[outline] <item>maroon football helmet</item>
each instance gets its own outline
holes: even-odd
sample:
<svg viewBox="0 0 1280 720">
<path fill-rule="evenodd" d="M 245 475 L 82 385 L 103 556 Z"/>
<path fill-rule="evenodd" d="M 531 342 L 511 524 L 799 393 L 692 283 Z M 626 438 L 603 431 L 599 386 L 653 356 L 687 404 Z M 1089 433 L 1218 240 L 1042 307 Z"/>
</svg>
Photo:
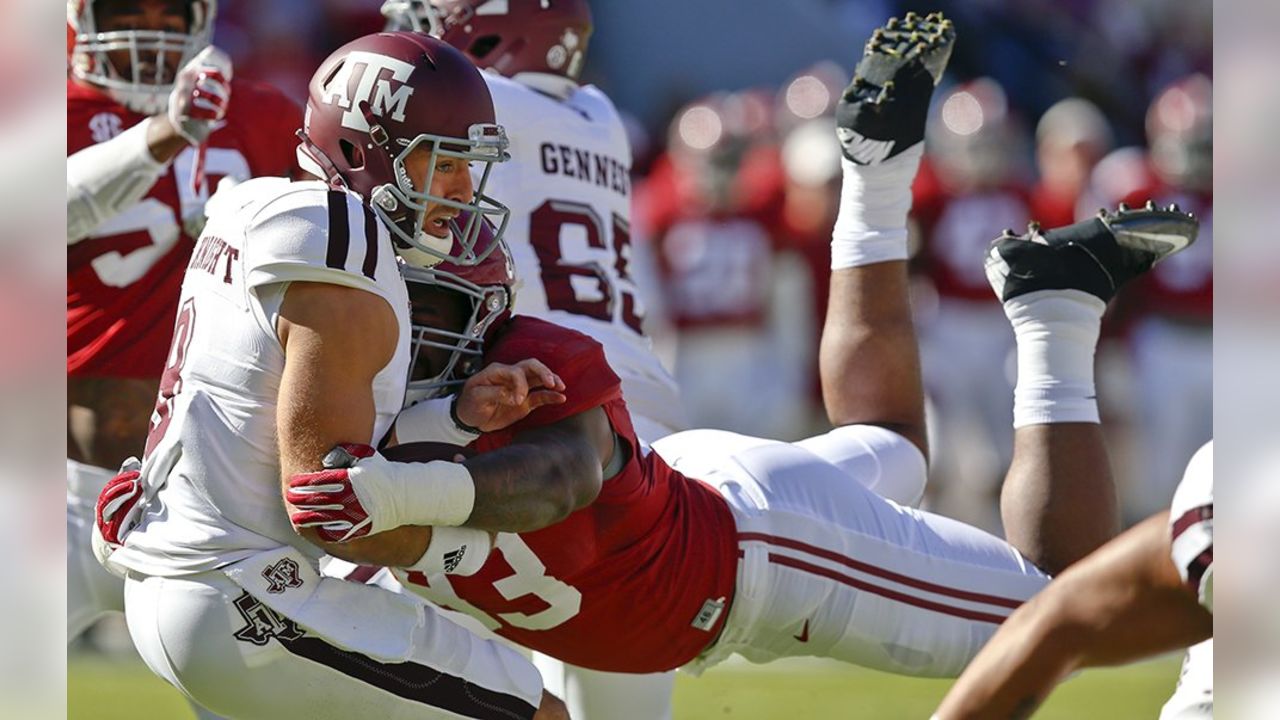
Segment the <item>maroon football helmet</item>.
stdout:
<svg viewBox="0 0 1280 720">
<path fill-rule="evenodd" d="M 1195 74 L 1180 80 L 1163 90 L 1149 108 L 1146 120 L 1147 134 L 1153 167 L 1162 180 L 1179 189 L 1207 191 L 1212 188 L 1212 81 L 1204 74 Z"/>
<path fill-rule="evenodd" d="M 362 196 L 390 229 L 399 255 L 412 265 L 429 265 L 444 261 L 467 265 L 484 259 L 477 245 L 484 218 L 496 221 L 498 237 L 505 229 L 509 210 L 483 193 L 494 163 L 508 160 L 506 131 L 496 124 L 490 93 L 479 71 L 459 51 L 439 40 L 419 33 L 395 32 L 368 35 L 345 45 L 325 60 L 312 78 L 299 151 L 300 166 L 337 187 L 345 187 Z M 429 193 L 437 165 L 448 158 L 484 168 L 471 174 L 480 177 L 470 202 Z M 422 226 L 430 205 L 453 208 L 468 219 L 463 228 L 451 222 L 452 237 L 442 238 L 425 233 Z M 430 170 L 423 188 L 414 188 L 405 167 L 405 159 L 423 144 L 431 149 Z"/>
<path fill-rule="evenodd" d="M 480 229 L 474 250 L 479 261 L 472 264 L 461 264 L 445 260 L 429 267 L 403 264 L 402 273 L 408 285 L 411 298 L 415 296 L 415 286 L 438 288 L 458 293 L 466 298 L 470 309 L 469 315 L 462 327 L 452 328 L 436 327 L 413 320 L 410 342 L 411 360 L 405 405 L 453 392 L 469 377 L 482 367 L 481 361 L 486 338 L 508 318 L 514 302 L 515 273 L 514 262 L 506 244 L 487 221 L 478 223 Z M 414 379 L 414 369 L 420 359 L 420 351 L 425 346 L 452 351 L 445 368 L 428 378 Z"/>
<path fill-rule="evenodd" d="M 461 50 L 479 67 L 494 70 L 507 78 L 523 73 L 544 73 L 562 76 L 577 81 L 580 75 L 592 26 L 590 9 L 587 0 L 386 0 L 381 8 L 391 27 L 426 32 Z"/>
</svg>

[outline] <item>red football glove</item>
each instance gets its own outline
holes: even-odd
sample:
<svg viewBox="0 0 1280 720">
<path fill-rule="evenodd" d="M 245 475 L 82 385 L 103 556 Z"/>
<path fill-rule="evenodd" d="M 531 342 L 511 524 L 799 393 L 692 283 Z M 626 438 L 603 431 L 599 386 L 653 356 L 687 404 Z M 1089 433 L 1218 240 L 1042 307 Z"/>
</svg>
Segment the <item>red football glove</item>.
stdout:
<svg viewBox="0 0 1280 720">
<path fill-rule="evenodd" d="M 121 546 L 125 535 L 137 525 L 139 513 L 134 511 L 143 495 L 143 488 L 140 479 L 141 464 L 134 458 L 129 458 L 121 468 L 120 473 L 110 480 L 99 494 L 95 507 L 95 526 L 103 541 L 113 550 Z"/>
<path fill-rule="evenodd" d="M 338 543 L 365 536 L 371 532 L 373 524 L 367 511 L 354 490 L 349 472 L 358 460 L 374 456 L 375 450 L 370 445 L 347 443 L 336 447 L 323 458 L 323 471 L 296 474 L 290 477 L 285 499 L 295 509 L 290 512 L 291 523 L 296 528 L 317 528 L 317 532 L 324 541 Z"/>
</svg>

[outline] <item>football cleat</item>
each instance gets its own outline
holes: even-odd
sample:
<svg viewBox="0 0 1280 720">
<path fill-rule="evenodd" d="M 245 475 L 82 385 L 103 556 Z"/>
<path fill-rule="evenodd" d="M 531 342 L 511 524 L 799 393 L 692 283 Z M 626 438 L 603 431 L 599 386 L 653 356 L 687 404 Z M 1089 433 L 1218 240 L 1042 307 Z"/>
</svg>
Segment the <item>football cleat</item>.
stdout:
<svg viewBox="0 0 1280 720">
<path fill-rule="evenodd" d="M 1131 209 L 1122 203 L 1116 212 L 1101 210 L 1096 217 L 1061 228 L 1041 232 L 1038 224 L 1032 223 L 1021 236 L 1008 229 L 991 244 L 985 263 L 987 278 L 1001 302 L 1035 291 L 1071 289 L 1084 291 L 1108 303 L 1125 283 L 1150 269 L 1154 264 L 1192 244 L 1198 232 L 1198 221 L 1193 215 L 1180 211 L 1175 204 L 1162 209 L 1149 202 L 1145 208 Z"/>
<path fill-rule="evenodd" d="M 867 43 L 851 83 L 842 94 L 836 109 L 837 134 L 845 157 L 859 165 L 873 165 L 884 161 L 923 141 L 932 92 L 942 75 L 952 52 L 956 36 L 953 24 L 938 12 L 922 17 L 910 11 L 903 19 L 890 18 L 884 27 L 877 29 Z"/>
</svg>

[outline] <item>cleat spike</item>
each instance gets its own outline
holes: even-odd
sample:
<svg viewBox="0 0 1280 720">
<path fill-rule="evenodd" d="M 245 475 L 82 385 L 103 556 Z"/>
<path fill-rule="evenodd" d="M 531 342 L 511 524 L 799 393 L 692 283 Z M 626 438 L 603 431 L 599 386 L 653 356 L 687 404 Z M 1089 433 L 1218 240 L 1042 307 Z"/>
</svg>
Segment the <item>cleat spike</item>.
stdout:
<svg viewBox="0 0 1280 720">
<path fill-rule="evenodd" d="M 1108 217 L 1109 212 L 1107 208 L 1103 207 L 1105 208 L 1100 208 L 1097 212 L 1097 217 L 1104 219 Z"/>
<path fill-rule="evenodd" d="M 1180 206 L 1176 203 L 1172 203 L 1168 206 L 1167 211 L 1176 213 L 1180 211 Z"/>
<path fill-rule="evenodd" d="M 889 29 L 895 29 L 898 25 L 900 21 L 897 17 L 892 17 L 888 19 L 885 27 Z M 878 28 L 877 32 L 882 32 Z"/>
<path fill-rule="evenodd" d="M 1156 210 L 1158 209 L 1154 200 L 1149 199 L 1145 205 L 1145 209 L 1150 210 Z"/>
<path fill-rule="evenodd" d="M 1126 212 L 1130 210 L 1129 206 L 1125 203 L 1121 202 L 1118 207 L 1119 212 Z"/>
<path fill-rule="evenodd" d="M 913 11 L 909 11 L 906 15 L 904 19 L 907 23 L 913 23 L 919 21 L 919 15 Z"/>
<path fill-rule="evenodd" d="M 1030 221 L 1027 227 L 1028 234 L 1038 234 L 1041 228 L 1041 223 L 1037 221 Z"/>
<path fill-rule="evenodd" d="M 1002 236 L 1009 237 L 1017 237 L 1017 236 L 1012 228 L 1005 228 L 1002 232 Z"/>
</svg>

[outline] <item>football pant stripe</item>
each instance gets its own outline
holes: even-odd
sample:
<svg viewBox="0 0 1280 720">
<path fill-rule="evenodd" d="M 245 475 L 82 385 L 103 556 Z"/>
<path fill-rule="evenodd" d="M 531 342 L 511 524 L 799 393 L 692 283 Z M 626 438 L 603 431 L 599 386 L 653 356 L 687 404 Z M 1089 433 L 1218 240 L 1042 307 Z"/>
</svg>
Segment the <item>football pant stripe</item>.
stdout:
<svg viewBox="0 0 1280 720">
<path fill-rule="evenodd" d="M 344 650 L 315 637 L 305 635 L 292 639 L 276 636 L 277 641 L 290 653 L 326 666 L 344 674 L 403 698 L 448 711 L 464 717 L 479 720 L 524 720 L 532 718 L 537 709 L 516 696 L 492 690 L 425 665 L 411 662 L 385 663 L 356 652 Z"/>
<path fill-rule="evenodd" d="M 1175 541 L 1187 530 L 1199 523 L 1212 520 L 1214 513 L 1212 504 L 1205 504 L 1193 508 L 1187 511 L 1180 516 L 1172 523 L 1171 532 L 1171 540 Z"/>
<path fill-rule="evenodd" d="M 328 191 L 328 220 L 329 242 L 327 250 L 326 265 L 331 268 L 338 269 L 345 269 L 349 248 L 349 239 L 350 231 L 348 225 L 347 200 L 346 193 L 341 191 Z"/>
<path fill-rule="evenodd" d="M 935 594 L 1012 609 L 1022 605 L 1024 600 L 986 594 L 940 585 L 908 576 L 847 557 L 838 553 L 792 539 L 763 533 L 746 532 L 738 534 L 739 542 L 758 541 L 810 554 L 861 572 Z"/>
<path fill-rule="evenodd" d="M 981 612 L 947 605 L 923 598 L 916 597 L 893 589 L 882 587 L 866 581 L 851 577 L 827 568 L 815 565 L 787 556 L 769 553 L 767 558 L 773 563 L 830 579 L 853 588 L 905 604 L 959 618 L 1000 625 L 1007 616 Z"/>
</svg>

